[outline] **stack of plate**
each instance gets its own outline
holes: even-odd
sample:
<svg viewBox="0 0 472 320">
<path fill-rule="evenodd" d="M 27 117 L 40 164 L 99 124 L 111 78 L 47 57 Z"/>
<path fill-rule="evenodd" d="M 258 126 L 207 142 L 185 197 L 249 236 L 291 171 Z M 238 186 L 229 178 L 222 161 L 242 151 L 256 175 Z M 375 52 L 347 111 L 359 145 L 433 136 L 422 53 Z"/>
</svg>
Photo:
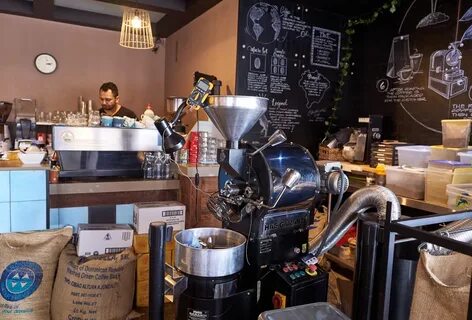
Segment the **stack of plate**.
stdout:
<svg viewBox="0 0 472 320">
<path fill-rule="evenodd" d="M 385 141 L 373 143 L 371 146 L 371 155 L 370 166 L 375 167 L 379 164 L 383 164 L 393 166 L 398 166 L 398 153 L 395 147 L 411 145 L 405 142 L 387 140 L 383 140 Z"/>
</svg>

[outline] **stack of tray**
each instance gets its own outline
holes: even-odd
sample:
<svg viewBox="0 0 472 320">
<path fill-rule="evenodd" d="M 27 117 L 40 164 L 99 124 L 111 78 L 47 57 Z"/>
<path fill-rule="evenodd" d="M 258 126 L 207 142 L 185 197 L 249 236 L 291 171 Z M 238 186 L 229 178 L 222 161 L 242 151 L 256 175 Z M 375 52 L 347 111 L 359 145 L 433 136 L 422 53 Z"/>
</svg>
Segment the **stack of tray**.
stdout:
<svg viewBox="0 0 472 320">
<path fill-rule="evenodd" d="M 396 149 L 397 146 L 406 146 L 411 144 L 394 140 L 385 140 L 381 142 L 372 143 L 371 148 L 370 166 L 375 167 L 379 164 L 383 164 L 393 166 L 398 166 L 398 153 Z"/>
</svg>

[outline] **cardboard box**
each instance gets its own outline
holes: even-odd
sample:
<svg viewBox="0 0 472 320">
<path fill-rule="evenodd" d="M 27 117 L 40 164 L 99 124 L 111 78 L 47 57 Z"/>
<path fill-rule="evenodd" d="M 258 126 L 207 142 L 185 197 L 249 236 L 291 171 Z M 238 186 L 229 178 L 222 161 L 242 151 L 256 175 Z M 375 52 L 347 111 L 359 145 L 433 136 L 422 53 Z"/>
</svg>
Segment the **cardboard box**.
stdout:
<svg viewBox="0 0 472 320">
<path fill-rule="evenodd" d="M 136 288 L 135 303 L 136 307 L 148 307 L 149 305 L 149 280 L 144 280 L 142 281 L 137 281 L 136 284 Z M 170 303 L 171 301 L 166 297 L 164 297 L 164 302 L 166 303 Z"/>
<path fill-rule="evenodd" d="M 132 247 L 133 237 L 133 230 L 128 224 L 78 224 L 77 256 L 86 256 L 103 254 L 108 253 L 117 253 L 127 248 Z"/>
<path fill-rule="evenodd" d="M 136 254 L 140 254 L 149 253 L 149 239 L 148 234 L 135 234 L 134 237 L 133 243 L 133 247 L 135 251 Z"/>
<path fill-rule="evenodd" d="M 142 281 L 137 281 L 136 284 L 136 294 L 135 299 L 136 297 L 135 303 L 137 307 L 147 307 L 149 304 L 149 280 L 144 280 Z"/>
<path fill-rule="evenodd" d="M 162 201 L 158 202 L 136 203 L 134 206 L 133 223 L 138 234 L 148 234 L 150 223 L 159 221 L 164 222 L 169 226 L 173 226 L 173 231 L 179 231 L 185 229 L 185 205 L 175 201 Z"/>
<path fill-rule="evenodd" d="M 136 281 L 138 282 L 146 280 L 149 280 L 149 254 L 147 253 L 145 254 L 138 254 L 137 258 Z"/>
<path fill-rule="evenodd" d="M 149 253 L 149 239 L 148 234 L 135 234 L 134 237 L 133 243 L 133 247 L 134 249 L 136 254 L 140 254 Z M 166 242 L 166 251 L 175 249 L 175 242 L 174 237 L 176 233 L 175 231 L 172 235 L 172 239 L 170 242 Z"/>
</svg>

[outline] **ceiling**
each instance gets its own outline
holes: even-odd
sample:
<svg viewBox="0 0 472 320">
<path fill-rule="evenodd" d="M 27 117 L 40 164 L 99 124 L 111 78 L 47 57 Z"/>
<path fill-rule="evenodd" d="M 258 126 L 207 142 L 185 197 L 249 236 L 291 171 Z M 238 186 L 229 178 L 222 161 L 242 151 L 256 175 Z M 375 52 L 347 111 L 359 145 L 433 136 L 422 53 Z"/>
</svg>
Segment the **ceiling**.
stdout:
<svg viewBox="0 0 472 320">
<path fill-rule="evenodd" d="M 123 7 L 141 8 L 149 11 L 153 27 L 153 34 L 160 38 L 166 38 L 179 29 L 200 15 L 214 6 L 222 0 L 0 0 L 0 12 L 80 25 L 111 30 L 121 30 L 121 23 Z M 382 5 L 384 0 L 318 0 L 313 5 L 319 9 L 336 13 L 349 17 L 363 15 Z M 285 0 L 288 2 L 297 0 Z"/>
<path fill-rule="evenodd" d="M 163 38 L 167 37 L 221 1 L 222 0 L 0 0 L 0 12 L 74 24 L 110 30 L 121 31 L 121 24 L 123 9 L 125 7 L 130 7 L 144 9 L 149 11 L 153 28 L 153 33 L 159 38 Z"/>
</svg>

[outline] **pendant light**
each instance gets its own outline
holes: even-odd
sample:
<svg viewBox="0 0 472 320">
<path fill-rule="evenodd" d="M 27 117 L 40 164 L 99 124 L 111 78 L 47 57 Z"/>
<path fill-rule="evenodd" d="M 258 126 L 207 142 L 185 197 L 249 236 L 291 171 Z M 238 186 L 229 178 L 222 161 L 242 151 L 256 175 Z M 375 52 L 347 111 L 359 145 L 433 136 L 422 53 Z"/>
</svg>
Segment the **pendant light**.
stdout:
<svg viewBox="0 0 472 320">
<path fill-rule="evenodd" d="M 138 49 L 151 49 L 154 45 L 152 33 L 151 24 L 149 13 L 145 10 L 130 8 L 126 7 L 124 10 L 121 30 L 120 41 L 120 45 L 127 48 Z"/>
</svg>

